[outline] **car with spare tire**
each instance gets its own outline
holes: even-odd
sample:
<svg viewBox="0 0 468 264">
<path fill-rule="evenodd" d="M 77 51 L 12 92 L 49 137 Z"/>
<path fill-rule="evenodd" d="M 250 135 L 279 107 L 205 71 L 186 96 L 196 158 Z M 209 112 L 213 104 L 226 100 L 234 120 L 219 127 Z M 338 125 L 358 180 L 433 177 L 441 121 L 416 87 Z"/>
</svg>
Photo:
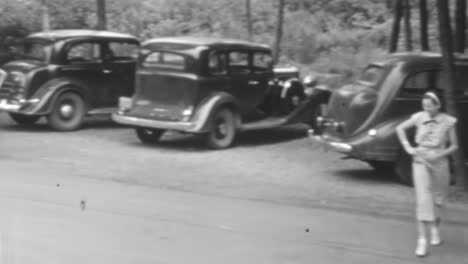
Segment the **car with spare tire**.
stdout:
<svg viewBox="0 0 468 264">
<path fill-rule="evenodd" d="M 135 92 L 132 97 L 120 97 L 119 110 L 112 116 L 116 122 L 135 128 L 138 138 L 144 143 L 157 143 L 164 132 L 169 130 L 203 135 L 208 146 L 214 149 L 230 148 L 238 132 L 259 129 L 265 129 L 314 120 L 310 115 L 319 96 L 306 94 L 299 78 L 297 68 L 286 66 L 273 67 L 272 52 L 268 46 L 241 40 L 195 37 L 152 38 L 142 44 L 137 63 L 135 82 Z"/>
<path fill-rule="evenodd" d="M 55 130 L 64 131 L 69 131 L 77 129 L 82 125 L 86 116 L 93 115 L 110 115 L 117 109 L 119 96 L 131 96 L 134 91 L 134 76 L 139 44 L 138 38 L 130 35 L 106 31 L 92 30 L 54 30 L 45 32 L 33 33 L 23 40 L 13 60 L 3 65 L 0 71 L 0 111 L 6 111 L 15 122 L 21 125 L 33 125 L 42 117 L 46 117 L 50 126 Z"/>
</svg>

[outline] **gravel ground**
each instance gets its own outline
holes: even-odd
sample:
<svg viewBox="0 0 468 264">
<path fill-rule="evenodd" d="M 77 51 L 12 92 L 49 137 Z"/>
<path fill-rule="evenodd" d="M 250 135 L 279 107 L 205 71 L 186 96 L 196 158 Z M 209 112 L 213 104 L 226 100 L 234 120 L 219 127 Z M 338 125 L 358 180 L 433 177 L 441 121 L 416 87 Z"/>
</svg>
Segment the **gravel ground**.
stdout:
<svg viewBox="0 0 468 264">
<path fill-rule="evenodd" d="M 395 211 L 405 214 L 412 213 L 413 189 L 401 185 L 387 176 L 378 175 L 364 163 L 352 160 L 343 160 L 338 154 L 324 151 L 305 137 L 306 131 L 305 127 L 297 126 L 265 131 L 258 131 L 241 134 L 238 138 L 236 146 L 230 149 L 219 151 L 206 150 L 200 139 L 194 136 L 168 133 L 158 146 L 146 146 L 141 144 L 136 137 L 133 130 L 117 126 L 110 121 L 95 119 L 89 121 L 81 131 L 63 133 L 50 131 L 43 121 L 34 128 L 22 128 L 14 125 L 5 114 L 0 114 L 0 158 L 2 165 L 12 169 L 31 171 L 31 177 L 34 177 L 34 171 L 38 170 L 56 175 L 67 174 L 79 177 L 94 178 L 134 185 L 143 185 L 155 188 L 172 189 L 187 192 L 291 204 L 297 206 L 325 206 L 338 205 L 342 208 L 380 212 Z M 468 198 L 467 193 L 453 191 L 451 197 L 454 206 L 464 208 Z"/>
</svg>

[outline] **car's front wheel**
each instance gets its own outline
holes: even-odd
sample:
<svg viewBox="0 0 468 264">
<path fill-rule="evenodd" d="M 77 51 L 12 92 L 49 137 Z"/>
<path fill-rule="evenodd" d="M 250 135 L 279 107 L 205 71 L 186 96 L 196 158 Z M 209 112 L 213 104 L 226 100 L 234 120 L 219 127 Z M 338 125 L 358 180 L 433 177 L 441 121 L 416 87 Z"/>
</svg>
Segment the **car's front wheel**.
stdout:
<svg viewBox="0 0 468 264">
<path fill-rule="evenodd" d="M 62 94 L 57 98 L 55 102 L 52 110 L 48 117 L 48 121 L 50 126 L 54 129 L 60 131 L 70 131 L 78 129 L 82 125 L 86 112 L 86 107 L 82 97 L 75 93 L 67 92 Z"/>
<path fill-rule="evenodd" d="M 236 135 L 236 125 L 235 114 L 230 109 L 224 108 L 215 113 L 211 121 L 209 132 L 206 135 L 206 142 L 207 146 L 213 149 L 222 149 L 230 147 L 233 143 Z"/>
<path fill-rule="evenodd" d="M 27 115 L 15 113 L 9 113 L 10 118 L 16 123 L 19 125 L 21 125 L 28 126 L 33 125 L 39 120 L 41 116 L 33 115 Z"/>
<path fill-rule="evenodd" d="M 138 138 L 142 143 L 147 144 L 154 144 L 158 143 L 160 139 L 164 132 L 164 130 L 158 129 L 140 128 L 136 128 L 135 131 Z"/>
</svg>

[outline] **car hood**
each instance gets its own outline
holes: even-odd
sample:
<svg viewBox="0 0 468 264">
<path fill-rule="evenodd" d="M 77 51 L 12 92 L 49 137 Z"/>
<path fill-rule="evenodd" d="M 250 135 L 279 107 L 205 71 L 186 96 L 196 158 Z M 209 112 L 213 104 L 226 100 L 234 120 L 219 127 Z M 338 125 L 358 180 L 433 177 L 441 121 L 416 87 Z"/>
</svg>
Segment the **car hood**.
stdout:
<svg viewBox="0 0 468 264">
<path fill-rule="evenodd" d="M 15 60 L 7 63 L 2 66 L 2 69 L 8 72 L 15 71 L 21 72 L 23 73 L 27 73 L 38 68 L 42 67 L 46 65 L 44 62 L 28 60 Z"/>
</svg>

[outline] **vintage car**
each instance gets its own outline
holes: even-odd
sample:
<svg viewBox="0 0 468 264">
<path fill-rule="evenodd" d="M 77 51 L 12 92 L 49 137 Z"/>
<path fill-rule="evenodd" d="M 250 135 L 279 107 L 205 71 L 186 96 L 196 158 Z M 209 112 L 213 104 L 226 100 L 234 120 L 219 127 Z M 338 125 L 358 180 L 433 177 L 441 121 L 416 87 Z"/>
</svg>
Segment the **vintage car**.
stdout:
<svg viewBox="0 0 468 264">
<path fill-rule="evenodd" d="M 131 96 L 133 91 L 136 57 L 138 53 L 139 42 L 134 36 L 106 31 L 84 30 L 56 30 L 31 34 L 22 43 L 20 51 L 15 55 L 15 59 L 3 65 L 0 71 L 0 111 L 6 111 L 15 122 L 22 125 L 32 125 L 43 116 L 47 117 L 49 125 L 53 128 L 60 131 L 67 131 L 79 128 L 86 115 L 107 114 L 109 115 L 117 109 L 119 96 Z"/>
<path fill-rule="evenodd" d="M 273 69 L 271 51 L 267 46 L 239 40 L 189 37 L 151 39 L 142 44 L 137 64 L 135 93 L 132 98 L 121 97 L 119 111 L 112 116 L 115 121 L 136 128 L 137 137 L 144 143 L 156 143 L 165 130 L 170 130 L 191 133 L 203 134 L 209 147 L 216 149 L 226 148 L 232 145 L 238 131 L 271 128 L 299 122 L 306 122 L 314 118 L 308 116 L 315 104 L 316 97 L 305 96 L 304 87 L 299 84 L 298 71 L 287 67 L 277 67 Z M 295 73 L 291 78 L 275 79 L 275 73 L 280 74 Z"/>
<path fill-rule="evenodd" d="M 397 138 L 395 129 L 398 124 L 409 117 L 413 113 L 421 110 L 421 100 L 424 93 L 430 89 L 443 89 L 448 87 L 446 74 L 442 70 L 441 54 L 424 52 L 422 53 L 400 53 L 392 55 L 382 61 L 370 64 L 355 83 L 343 87 L 333 92 L 329 100 L 328 111 L 325 115 L 317 118 L 318 129 L 309 132 L 313 140 L 321 142 L 327 147 L 343 154 L 350 158 L 361 160 L 367 162 L 373 167 L 384 172 L 393 171 L 404 184 L 411 184 L 411 159 L 402 148 Z M 458 110 L 461 115 L 459 120 L 464 136 L 468 131 L 468 58 L 456 57 L 457 82 L 458 86 L 456 92 Z M 468 141 L 464 140 L 463 150 L 468 154 Z"/>
</svg>

